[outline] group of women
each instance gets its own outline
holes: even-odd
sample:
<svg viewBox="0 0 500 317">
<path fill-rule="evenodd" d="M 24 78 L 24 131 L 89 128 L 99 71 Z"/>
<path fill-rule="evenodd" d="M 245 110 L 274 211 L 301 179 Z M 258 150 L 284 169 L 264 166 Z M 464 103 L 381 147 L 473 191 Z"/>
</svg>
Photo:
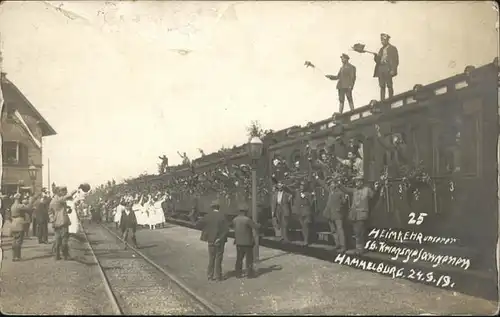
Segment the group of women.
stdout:
<svg viewBox="0 0 500 317">
<path fill-rule="evenodd" d="M 132 207 L 137 219 L 137 225 L 149 227 L 151 230 L 155 229 L 159 226 L 163 227 L 165 223 L 165 214 L 162 205 L 168 197 L 168 194 L 161 195 L 160 192 L 154 195 L 150 194 L 141 196 L 137 195 L 135 197 L 128 195 L 122 198 L 123 203 L 133 203 Z M 123 208 L 122 209 L 119 204 L 114 211 L 114 222 L 118 224 L 120 221 Z"/>
</svg>

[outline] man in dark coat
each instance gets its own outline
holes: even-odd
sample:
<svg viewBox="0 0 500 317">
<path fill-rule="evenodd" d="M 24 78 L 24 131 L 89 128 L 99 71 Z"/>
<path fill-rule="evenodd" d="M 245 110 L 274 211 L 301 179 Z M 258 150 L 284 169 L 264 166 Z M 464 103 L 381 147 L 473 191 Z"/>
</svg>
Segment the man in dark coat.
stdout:
<svg viewBox="0 0 500 317">
<path fill-rule="evenodd" d="M 138 248 L 136 237 L 137 219 L 135 213 L 132 209 L 133 202 L 125 203 L 125 208 L 122 212 L 120 222 L 120 228 L 122 233 L 122 237 L 125 242 L 125 249 L 127 249 L 127 239 L 130 233 L 131 240 L 135 248 Z"/>
<path fill-rule="evenodd" d="M 50 198 L 44 194 L 35 204 L 34 213 L 36 219 L 37 231 L 38 240 L 39 244 L 44 244 L 48 243 L 48 230 L 49 214 L 49 210 Z"/>
<path fill-rule="evenodd" d="M 343 112 L 345 99 L 346 96 L 348 101 L 351 112 L 354 110 L 354 105 L 353 101 L 352 92 L 356 79 L 356 67 L 349 63 L 350 57 L 346 54 L 342 54 L 341 57 L 342 65 L 337 75 L 326 75 L 327 78 L 331 80 L 338 80 L 336 87 L 338 91 L 339 101 L 340 102 L 339 109 L 340 114 L 344 113 Z"/>
<path fill-rule="evenodd" d="M 280 180 L 276 186 L 276 190 L 273 194 L 271 209 L 272 215 L 273 226 L 275 231 L 275 236 L 280 236 L 281 240 L 284 240 L 285 242 L 289 242 L 288 233 L 288 225 L 291 214 L 291 206 L 290 206 L 292 198 L 290 194 L 284 190 L 283 184 Z"/>
<path fill-rule="evenodd" d="M 306 190 L 306 185 L 304 181 L 301 181 L 299 188 L 294 194 L 292 201 L 293 201 L 292 206 L 293 213 L 298 216 L 301 225 L 304 242 L 304 245 L 310 245 L 310 231 L 313 220 L 312 217 L 312 204 L 313 198 L 311 193 Z"/>
<path fill-rule="evenodd" d="M 215 271 L 215 280 L 222 281 L 222 263 L 225 244 L 227 241 L 227 237 L 229 230 L 229 226 L 224 214 L 220 212 L 220 203 L 216 200 L 211 203 L 212 212 L 207 213 L 197 224 L 198 228 L 202 229 L 200 240 L 207 242 L 209 259 L 207 276 L 209 281 L 214 279 L 214 269 Z"/>
<path fill-rule="evenodd" d="M 253 230 L 258 230 L 260 226 L 247 216 L 248 210 L 248 206 L 242 203 L 239 207 L 239 214 L 233 219 L 234 233 L 235 236 L 234 243 L 237 249 L 237 253 L 235 267 L 236 276 L 241 278 L 242 272 L 242 264 L 244 257 L 246 260 L 247 278 L 254 278 L 253 262 L 254 260 L 253 249 L 255 243 L 254 239 Z"/>
<path fill-rule="evenodd" d="M 390 36 L 388 34 L 382 33 L 381 38 L 382 47 L 379 51 L 377 55 L 374 56 L 375 63 L 376 63 L 374 71 L 374 77 L 378 78 L 380 90 L 380 100 L 385 100 L 385 88 L 387 88 L 389 94 L 389 98 L 393 97 L 394 93 L 393 86 L 393 77 L 397 76 L 397 72 L 399 64 L 399 56 L 397 48 L 389 43 Z"/>
</svg>

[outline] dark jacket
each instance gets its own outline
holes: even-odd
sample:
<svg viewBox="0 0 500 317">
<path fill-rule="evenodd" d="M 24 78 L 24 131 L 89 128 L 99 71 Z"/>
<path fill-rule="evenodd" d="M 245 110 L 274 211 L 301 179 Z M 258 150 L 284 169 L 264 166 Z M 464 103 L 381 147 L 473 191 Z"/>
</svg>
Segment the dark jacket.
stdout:
<svg viewBox="0 0 500 317">
<path fill-rule="evenodd" d="M 129 209 L 129 210 L 124 210 L 123 211 L 121 215 L 120 223 L 120 227 L 122 230 L 131 229 L 135 229 L 137 225 L 137 221 L 136 216 L 134 211 Z M 128 215 L 127 212 L 127 211 L 128 211 Z"/>
<path fill-rule="evenodd" d="M 303 198 L 300 191 L 297 191 L 294 195 L 292 201 L 292 207 L 293 213 L 297 215 L 306 217 L 307 216 L 311 216 L 312 214 L 312 204 L 313 198 L 311 193 L 304 192 L 304 196 Z"/>
<path fill-rule="evenodd" d="M 217 212 L 212 211 L 206 214 L 197 224 L 198 228 L 202 229 L 200 240 L 212 244 L 216 242 L 224 243 L 227 241 L 227 237 L 229 230 L 229 225 L 224 214 L 219 211 Z"/>
<path fill-rule="evenodd" d="M 329 186 L 322 180 L 318 180 L 318 181 L 326 191 L 328 195 L 327 201 L 322 213 L 323 217 L 329 220 L 343 220 L 342 208 L 346 201 L 345 197 L 346 195 L 341 189 L 337 187 Z"/>
<path fill-rule="evenodd" d="M 34 218 L 35 216 L 37 222 L 40 223 L 48 222 L 49 220 L 49 206 L 50 200 L 48 197 L 44 197 L 39 200 L 35 203 L 34 212 Z"/>
<path fill-rule="evenodd" d="M 354 86 L 356 79 L 356 67 L 349 63 L 347 63 L 341 67 L 336 77 L 338 78 L 336 89 L 352 89 Z"/>
<path fill-rule="evenodd" d="M 281 202 L 281 204 L 278 204 L 278 193 L 277 191 L 273 193 L 272 203 L 271 208 L 273 218 L 274 217 L 278 217 L 279 219 L 279 215 L 283 214 L 285 216 L 290 216 L 291 214 L 291 195 L 287 192 L 283 190 L 283 194 Z"/>
<path fill-rule="evenodd" d="M 235 239 L 235 244 L 242 246 L 250 246 L 254 245 L 253 229 L 257 230 L 260 226 L 247 216 L 243 215 L 237 215 L 233 220 L 234 231 Z"/>
<path fill-rule="evenodd" d="M 398 51 L 396 47 L 390 44 L 388 44 L 387 49 L 387 62 L 386 66 L 388 67 L 388 70 L 394 72 L 394 77 L 395 75 L 396 77 L 399 64 L 399 58 Z M 381 62 L 383 51 L 383 47 L 382 47 L 374 58 L 374 59 L 376 63 L 374 71 L 374 77 L 379 77 L 381 73 L 382 68 L 384 67 Z"/>
</svg>

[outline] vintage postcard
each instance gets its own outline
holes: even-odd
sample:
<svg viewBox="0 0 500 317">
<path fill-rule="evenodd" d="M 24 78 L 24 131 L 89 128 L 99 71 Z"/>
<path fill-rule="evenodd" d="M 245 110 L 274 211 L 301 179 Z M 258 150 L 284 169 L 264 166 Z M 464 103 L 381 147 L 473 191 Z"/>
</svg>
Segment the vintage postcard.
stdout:
<svg viewBox="0 0 500 317">
<path fill-rule="evenodd" d="M 492 315 L 498 314 L 500 230 L 499 117 L 500 112 L 499 7 L 495 1 L 0 1 L 0 98 L 1 166 L 0 311 L 5 314 L 110 315 Z"/>
</svg>

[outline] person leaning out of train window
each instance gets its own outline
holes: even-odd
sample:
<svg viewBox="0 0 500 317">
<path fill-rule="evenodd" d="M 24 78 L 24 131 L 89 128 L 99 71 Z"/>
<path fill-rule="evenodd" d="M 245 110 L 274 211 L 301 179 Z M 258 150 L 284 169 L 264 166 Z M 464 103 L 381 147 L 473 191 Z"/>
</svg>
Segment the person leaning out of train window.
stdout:
<svg viewBox="0 0 500 317">
<path fill-rule="evenodd" d="M 348 200 L 348 196 L 339 188 L 340 179 L 340 175 L 335 174 L 331 177 L 327 177 L 326 181 L 317 178 L 317 182 L 329 193 L 325 207 L 322 212 L 323 217 L 327 219 L 330 229 L 330 231 L 334 239 L 336 252 L 346 252 L 346 246 L 343 219 L 344 221 L 344 216 L 342 212 L 343 207 Z"/>
<path fill-rule="evenodd" d="M 384 137 L 380 130 L 380 126 L 376 123 L 375 127 L 377 135 L 377 140 L 390 154 L 385 160 L 387 165 L 395 164 L 396 166 L 400 166 L 408 161 L 407 158 L 407 148 L 403 138 L 403 135 L 399 133 L 394 133 L 388 136 Z"/>
<path fill-rule="evenodd" d="M 276 187 L 276 191 L 273 195 L 271 207 L 272 217 L 273 226 L 275 231 L 275 235 L 280 238 L 281 241 L 289 242 L 288 233 L 288 226 L 289 220 L 291 213 L 291 202 L 292 198 L 291 194 L 285 191 L 282 181 L 278 181 Z"/>
<path fill-rule="evenodd" d="M 353 176 L 359 176 L 363 177 L 363 161 L 360 154 L 359 155 L 358 146 L 356 145 L 352 145 L 349 149 L 347 157 L 347 159 L 341 159 L 337 157 L 336 157 L 339 162 L 347 166 L 351 169 Z"/>
<path fill-rule="evenodd" d="M 355 237 L 356 249 L 351 253 L 359 254 L 364 253 L 365 237 L 366 226 L 369 216 L 369 212 L 370 200 L 378 194 L 380 187 L 378 183 L 375 184 L 375 190 L 366 185 L 362 177 L 358 175 L 354 178 L 355 184 L 355 188 L 346 187 L 341 183 L 339 183 L 339 188 L 346 193 L 352 194 L 352 202 L 348 217 L 352 223 Z"/>
<path fill-rule="evenodd" d="M 310 230 L 312 226 L 313 221 L 312 216 L 313 218 L 312 210 L 313 196 L 310 191 L 305 181 L 301 181 L 299 185 L 299 189 L 295 191 L 292 200 L 292 211 L 299 219 L 301 226 L 304 241 L 302 242 L 306 246 L 310 244 Z"/>
</svg>

